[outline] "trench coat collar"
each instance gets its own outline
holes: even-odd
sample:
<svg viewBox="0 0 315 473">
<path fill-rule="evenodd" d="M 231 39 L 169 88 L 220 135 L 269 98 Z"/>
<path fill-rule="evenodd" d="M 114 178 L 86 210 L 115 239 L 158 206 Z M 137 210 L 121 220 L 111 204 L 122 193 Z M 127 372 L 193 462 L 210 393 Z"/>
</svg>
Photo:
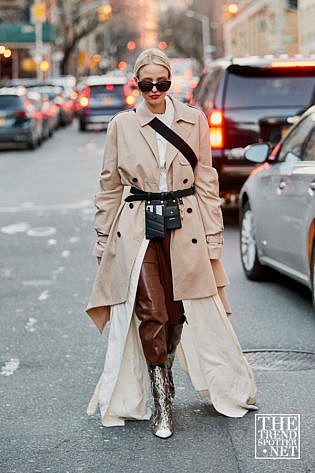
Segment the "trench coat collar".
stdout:
<svg viewBox="0 0 315 473">
<path fill-rule="evenodd" d="M 184 140 L 187 140 L 192 131 L 193 126 L 196 122 L 196 115 L 190 108 L 171 96 L 168 96 L 172 101 L 174 108 L 174 120 L 172 128 L 174 132 L 178 133 Z M 146 140 L 152 151 L 158 164 L 160 163 L 159 155 L 155 131 L 152 127 L 148 126 L 148 124 L 155 116 L 149 109 L 144 100 L 135 111 L 140 124 L 140 131 Z M 166 165 L 166 169 L 168 170 L 174 158 L 179 151 L 169 143 L 167 144 Z M 184 125 L 188 124 L 188 126 Z"/>
<path fill-rule="evenodd" d="M 173 103 L 174 109 L 174 122 L 178 122 L 182 121 L 190 123 L 195 124 L 196 122 L 195 114 L 189 108 L 189 106 L 185 105 L 181 102 L 169 95 L 168 96 Z M 140 123 L 142 127 L 146 125 L 153 119 L 155 115 L 151 112 L 144 101 L 136 108 L 136 114 Z"/>
</svg>

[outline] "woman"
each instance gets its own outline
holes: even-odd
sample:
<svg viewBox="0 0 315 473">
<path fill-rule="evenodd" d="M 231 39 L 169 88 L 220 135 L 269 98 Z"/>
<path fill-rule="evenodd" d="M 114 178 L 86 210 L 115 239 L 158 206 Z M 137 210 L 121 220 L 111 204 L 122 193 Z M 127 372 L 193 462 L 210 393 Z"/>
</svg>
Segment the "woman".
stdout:
<svg viewBox="0 0 315 473">
<path fill-rule="evenodd" d="M 227 281 L 220 259 L 223 223 L 218 194 L 217 173 L 211 165 L 208 123 L 203 113 L 174 99 L 167 94 L 171 84 L 171 69 L 167 55 L 156 49 L 150 49 L 141 53 L 135 62 L 134 75 L 144 100 L 135 110 L 122 112 L 113 118 L 108 128 L 104 162 L 100 178 L 100 187 L 95 199 L 96 211 L 95 226 L 98 237 L 94 252 L 100 263 L 87 311 L 101 332 L 109 318 L 111 322 L 104 370 L 88 408 L 88 413 L 92 414 L 99 403 L 103 426 L 124 425 L 124 419 L 149 419 L 151 414 L 148 404 L 148 381 L 150 377 L 155 409 L 153 417 L 153 433 L 159 438 L 167 438 L 173 434 L 172 407 L 175 391 L 171 371 L 176 349 L 183 367 L 189 374 L 195 387 L 199 392 L 210 394 L 213 405 L 220 412 L 231 417 L 241 417 L 250 409 L 255 409 L 255 384 L 250 370 L 226 315 L 230 310 L 223 291 Z M 149 125 L 155 116 L 188 143 L 198 157 L 195 169 L 181 152 Z M 150 215 L 152 211 L 159 220 L 164 232 L 161 238 L 149 239 Z M 164 214 L 169 205 L 178 213 L 176 229 L 164 229 Z"/>
</svg>

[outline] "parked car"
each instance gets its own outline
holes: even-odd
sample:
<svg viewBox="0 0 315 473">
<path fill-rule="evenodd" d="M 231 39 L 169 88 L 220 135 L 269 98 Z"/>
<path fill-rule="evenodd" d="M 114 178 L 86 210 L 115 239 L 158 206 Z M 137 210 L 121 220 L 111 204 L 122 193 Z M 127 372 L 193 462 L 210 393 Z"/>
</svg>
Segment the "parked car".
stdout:
<svg viewBox="0 0 315 473">
<path fill-rule="evenodd" d="M 78 112 L 79 126 L 79 131 L 84 131 L 88 125 L 102 125 L 106 128 L 109 122 L 114 115 L 120 111 L 127 109 L 133 108 L 136 102 L 136 98 L 125 76 L 113 75 L 104 75 L 102 76 L 92 76 L 87 78 L 85 86 L 80 94 L 79 103 L 80 107 Z"/>
<path fill-rule="evenodd" d="M 214 167 L 218 170 L 221 194 L 227 203 L 237 199 L 240 189 L 253 167 L 244 157 L 244 149 L 248 144 L 264 141 L 275 145 L 287 131 L 290 125 L 287 118 L 301 113 L 308 107 L 315 103 L 315 61 L 298 59 L 254 58 L 248 58 L 214 61 L 208 71 L 202 75 L 194 92 L 191 104 L 203 110 L 209 120 L 210 137 Z"/>
<path fill-rule="evenodd" d="M 244 271 L 248 279 L 258 280 L 264 277 L 267 267 L 271 267 L 309 287 L 312 292 L 313 301 L 315 309 L 315 106 L 311 106 L 302 116 L 278 145 L 272 150 L 269 143 L 254 144 L 248 147 L 245 152 L 245 157 L 253 162 L 262 164 L 254 169 L 242 188 L 240 194 L 240 247 L 241 259 Z"/>
<path fill-rule="evenodd" d="M 41 140 L 45 140 L 51 136 L 50 131 L 50 124 L 49 117 L 46 112 L 45 108 L 46 104 L 45 103 L 45 99 L 42 95 L 37 92 L 30 92 L 26 95 L 35 108 L 37 114 L 38 113 L 41 117 L 42 123 L 42 127 Z"/>
<path fill-rule="evenodd" d="M 34 83 L 27 85 L 28 90 L 36 91 L 44 95 L 49 98 L 50 102 L 55 106 L 57 113 L 57 126 L 65 126 L 71 124 L 74 117 L 73 105 L 71 99 L 68 99 L 64 94 L 62 86 L 57 86 L 51 83 L 40 83 L 34 82 Z"/>
<path fill-rule="evenodd" d="M 42 136 L 42 116 L 40 111 L 36 108 L 28 97 L 24 87 L 0 88 L 0 143 L 7 145 L 17 145 L 22 144 L 31 149 L 35 149 L 41 142 Z"/>
</svg>

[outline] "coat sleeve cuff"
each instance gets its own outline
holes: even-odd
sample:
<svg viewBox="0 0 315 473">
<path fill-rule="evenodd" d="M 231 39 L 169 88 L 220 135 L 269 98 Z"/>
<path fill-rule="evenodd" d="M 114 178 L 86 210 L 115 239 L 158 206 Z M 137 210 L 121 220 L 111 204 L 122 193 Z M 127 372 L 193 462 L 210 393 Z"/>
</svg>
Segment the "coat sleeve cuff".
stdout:
<svg viewBox="0 0 315 473">
<path fill-rule="evenodd" d="M 105 246 L 107 242 L 108 236 L 106 235 L 107 236 L 98 237 L 98 239 L 95 244 L 93 250 L 93 255 L 97 257 L 102 257 L 104 249 Z"/>
<path fill-rule="evenodd" d="M 208 250 L 208 254 L 210 259 L 220 259 L 221 257 L 221 252 L 223 244 L 223 236 L 221 232 L 219 232 L 219 233 L 211 235 L 210 234 L 206 235 L 207 246 Z"/>
</svg>

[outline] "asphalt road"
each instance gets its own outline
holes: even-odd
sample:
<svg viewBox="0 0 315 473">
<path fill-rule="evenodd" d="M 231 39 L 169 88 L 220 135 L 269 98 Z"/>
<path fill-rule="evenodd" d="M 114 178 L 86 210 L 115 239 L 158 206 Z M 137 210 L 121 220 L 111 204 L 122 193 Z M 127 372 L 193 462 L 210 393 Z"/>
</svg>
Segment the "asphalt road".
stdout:
<svg viewBox="0 0 315 473">
<path fill-rule="evenodd" d="M 96 263 L 91 253 L 94 240 L 92 199 L 96 188 L 106 134 L 100 131 L 78 132 L 75 125 L 59 131 L 37 151 L 0 151 L 0 296 L 1 300 L 0 371 L 0 473 L 121 473 L 187 473 L 264 473 L 269 472 L 310 473 L 315 471 L 313 430 L 315 417 L 314 396 L 315 389 L 314 370 L 303 364 L 303 355 L 295 352 L 315 352 L 315 317 L 312 312 L 310 294 L 304 287 L 276 275 L 262 283 L 248 282 L 242 272 L 238 250 L 238 230 L 235 218 L 226 212 L 224 262 L 231 281 L 228 294 L 233 310 L 232 322 L 244 350 L 263 350 L 271 366 L 259 366 L 254 370 L 258 391 L 259 414 L 301 414 L 300 438 L 301 446 L 300 458 L 255 459 L 255 413 L 250 413 L 241 419 L 231 419 L 216 413 L 206 400 L 200 398 L 176 362 L 175 377 L 177 394 L 174 406 L 175 435 L 167 441 L 155 439 L 147 422 L 127 422 L 124 428 L 103 428 L 98 415 L 87 417 L 86 407 L 103 367 L 107 335 L 100 336 L 84 311 L 96 270 Z M 265 350 L 284 350 L 294 365 L 289 370 L 285 364 L 275 366 L 273 355 Z"/>
</svg>

